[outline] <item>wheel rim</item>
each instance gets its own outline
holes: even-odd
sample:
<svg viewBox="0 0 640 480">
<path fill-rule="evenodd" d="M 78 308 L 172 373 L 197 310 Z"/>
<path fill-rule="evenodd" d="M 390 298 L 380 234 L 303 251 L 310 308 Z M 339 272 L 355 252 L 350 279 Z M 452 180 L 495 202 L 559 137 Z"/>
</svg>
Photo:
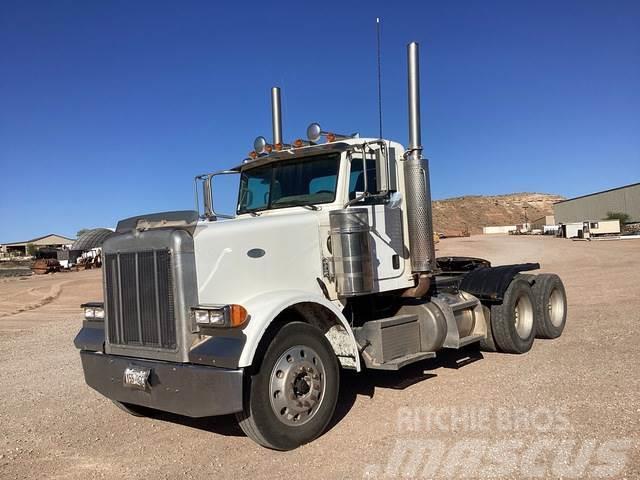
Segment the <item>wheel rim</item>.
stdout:
<svg viewBox="0 0 640 480">
<path fill-rule="evenodd" d="M 533 327 L 533 321 L 534 317 L 533 306 L 529 296 L 522 294 L 518 298 L 515 304 L 514 311 L 514 320 L 516 331 L 520 338 L 524 339 L 528 338 L 532 331 Z"/>
<path fill-rule="evenodd" d="M 557 327 L 561 326 L 563 321 L 565 309 L 564 304 L 564 295 L 558 288 L 554 288 L 549 298 L 548 304 L 547 306 L 550 320 L 553 326 Z"/>
<path fill-rule="evenodd" d="M 314 417 L 323 401 L 326 381 L 324 365 L 316 352 L 307 346 L 297 345 L 286 350 L 274 365 L 270 378 L 270 401 L 273 411 L 278 419 L 283 423 L 290 426 L 298 426 L 306 423 Z"/>
</svg>

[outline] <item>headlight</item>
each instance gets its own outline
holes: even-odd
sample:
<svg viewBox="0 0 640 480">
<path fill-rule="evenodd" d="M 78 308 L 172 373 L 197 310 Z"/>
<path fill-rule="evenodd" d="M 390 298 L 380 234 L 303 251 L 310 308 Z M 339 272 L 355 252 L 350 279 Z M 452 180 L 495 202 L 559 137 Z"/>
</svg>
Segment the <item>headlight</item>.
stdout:
<svg viewBox="0 0 640 480">
<path fill-rule="evenodd" d="M 240 305 L 231 304 L 233 305 L 215 306 L 200 306 L 192 308 L 192 314 L 196 324 L 200 326 L 219 327 L 236 327 L 245 323 L 248 318 L 246 309 Z"/>
<path fill-rule="evenodd" d="M 209 311 L 207 310 L 193 310 L 193 314 L 195 318 L 196 323 L 200 325 L 207 324 L 209 324 Z"/>
<path fill-rule="evenodd" d="M 104 320 L 105 317 L 104 306 L 102 303 L 88 303 L 80 306 L 84 309 L 84 318 L 87 320 Z"/>
</svg>

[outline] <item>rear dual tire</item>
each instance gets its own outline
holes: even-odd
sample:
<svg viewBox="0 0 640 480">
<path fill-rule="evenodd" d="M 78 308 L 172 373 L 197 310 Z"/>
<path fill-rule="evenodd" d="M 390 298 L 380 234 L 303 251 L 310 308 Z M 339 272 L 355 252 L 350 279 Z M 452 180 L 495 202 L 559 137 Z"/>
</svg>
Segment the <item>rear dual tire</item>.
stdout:
<svg viewBox="0 0 640 480">
<path fill-rule="evenodd" d="M 566 324 L 567 308 L 567 301 L 566 292 L 562 281 L 558 275 L 554 274 L 540 274 L 533 277 L 532 291 L 534 296 L 536 309 L 536 337 L 544 339 L 551 339 L 558 338 L 562 333 Z"/>
<path fill-rule="evenodd" d="M 510 353 L 524 353 L 530 350 L 535 338 L 552 339 L 559 337 L 562 333 L 566 324 L 567 306 L 566 291 L 560 278 L 554 274 L 525 275 L 521 274 L 514 279 L 505 293 L 502 304 L 489 306 L 483 305 L 487 326 L 487 337 L 480 342 L 480 346 L 483 350 L 492 352 L 499 351 Z"/>
<path fill-rule="evenodd" d="M 530 351 L 533 344 L 536 332 L 536 318 L 535 299 L 531 287 L 528 282 L 521 278 L 515 278 L 510 284 L 505 293 L 501 304 L 490 306 L 490 317 L 491 331 L 495 345 L 501 352 L 520 354 Z"/>
</svg>

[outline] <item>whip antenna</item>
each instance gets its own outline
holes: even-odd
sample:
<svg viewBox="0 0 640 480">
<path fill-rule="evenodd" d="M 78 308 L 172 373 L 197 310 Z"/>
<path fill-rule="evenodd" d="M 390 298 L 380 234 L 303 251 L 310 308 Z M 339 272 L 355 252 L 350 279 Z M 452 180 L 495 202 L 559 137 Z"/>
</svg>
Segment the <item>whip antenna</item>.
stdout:
<svg viewBox="0 0 640 480">
<path fill-rule="evenodd" d="M 379 121 L 379 138 L 382 139 L 383 137 L 383 128 L 382 107 L 381 84 L 381 52 L 380 29 L 381 31 L 380 23 L 380 19 L 378 16 L 376 19 L 377 51 L 377 65 L 378 99 Z"/>
</svg>

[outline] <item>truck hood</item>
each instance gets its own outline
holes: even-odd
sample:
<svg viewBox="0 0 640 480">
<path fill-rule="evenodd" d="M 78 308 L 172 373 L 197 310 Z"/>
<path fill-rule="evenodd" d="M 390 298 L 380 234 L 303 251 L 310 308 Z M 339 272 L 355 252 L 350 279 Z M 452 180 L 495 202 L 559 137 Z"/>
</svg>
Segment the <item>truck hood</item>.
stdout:
<svg viewBox="0 0 640 480">
<path fill-rule="evenodd" d="M 224 221 L 208 222 L 199 222 L 194 233 L 198 294 L 200 304 L 217 304 L 242 303 L 250 298 L 270 291 L 287 290 L 302 290 L 321 294 L 317 279 L 322 277 L 322 258 L 319 233 L 319 221 L 316 212 L 306 211 L 285 214 L 244 217 Z"/>
</svg>

